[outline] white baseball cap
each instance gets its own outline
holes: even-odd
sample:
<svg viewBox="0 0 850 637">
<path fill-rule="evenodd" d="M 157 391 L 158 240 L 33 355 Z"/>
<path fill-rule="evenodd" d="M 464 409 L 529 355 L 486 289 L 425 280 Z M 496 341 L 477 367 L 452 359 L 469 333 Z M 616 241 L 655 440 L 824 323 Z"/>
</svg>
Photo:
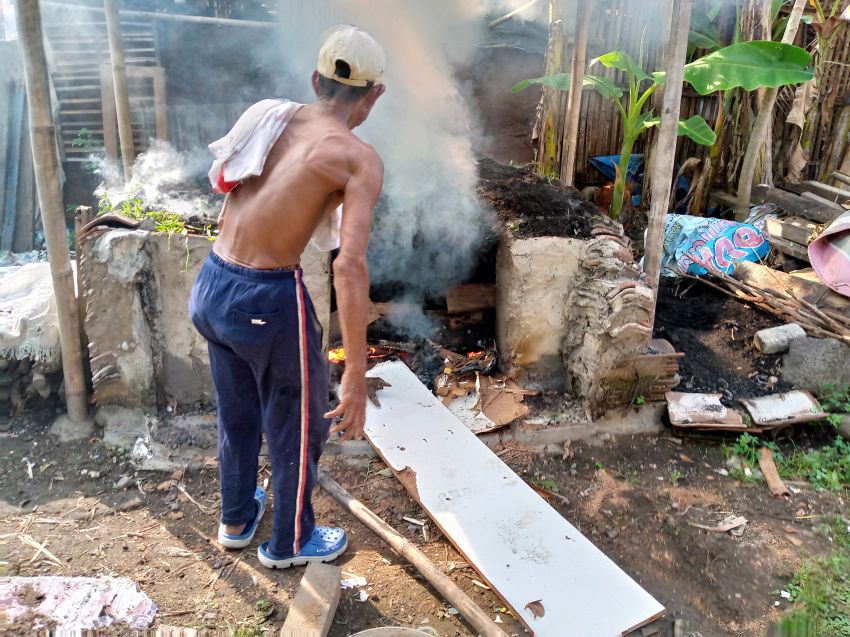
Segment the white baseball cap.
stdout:
<svg viewBox="0 0 850 637">
<path fill-rule="evenodd" d="M 385 61 L 385 54 L 380 44 L 367 32 L 353 25 L 337 25 L 324 33 L 318 56 L 317 71 L 324 77 L 349 86 L 362 87 L 382 84 Z M 346 78 L 336 74 L 337 61 L 345 62 L 350 68 L 350 75 Z"/>
</svg>

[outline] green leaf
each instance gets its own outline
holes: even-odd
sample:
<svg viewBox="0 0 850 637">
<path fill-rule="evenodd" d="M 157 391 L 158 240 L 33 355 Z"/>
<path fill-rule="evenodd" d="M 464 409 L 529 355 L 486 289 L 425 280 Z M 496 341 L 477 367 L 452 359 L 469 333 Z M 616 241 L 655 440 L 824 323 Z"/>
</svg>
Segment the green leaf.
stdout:
<svg viewBox="0 0 850 637">
<path fill-rule="evenodd" d="M 734 44 L 707 55 L 685 66 L 684 79 L 689 83 L 703 96 L 712 92 L 741 87 L 749 91 L 763 87 L 776 87 L 792 84 L 803 83 L 812 79 L 811 58 L 810 54 L 802 48 L 777 42 L 765 41 L 751 41 Z"/>
<path fill-rule="evenodd" d="M 560 73 L 521 81 L 512 87 L 511 92 L 516 93 L 527 88 L 532 85 L 537 85 L 544 86 L 558 90 L 569 92 L 571 81 L 571 73 Z M 621 90 L 609 78 L 597 76 L 585 75 L 583 82 L 583 87 L 592 87 L 605 97 L 612 100 L 621 98 L 623 94 Z"/>
<path fill-rule="evenodd" d="M 638 135 L 648 128 L 656 126 L 660 124 L 661 118 L 657 116 L 656 117 L 652 111 L 648 111 L 641 114 L 636 123 L 635 128 Z"/>
<path fill-rule="evenodd" d="M 634 76 L 638 82 L 649 79 L 648 75 L 634 59 L 626 53 L 622 51 L 612 51 L 591 61 L 590 66 L 598 62 L 609 68 L 616 68 Z"/>
<path fill-rule="evenodd" d="M 571 73 L 560 73 L 541 77 L 523 80 L 514 85 L 511 89 L 511 93 L 517 93 L 533 85 L 538 85 L 569 92 L 571 77 Z"/>
<path fill-rule="evenodd" d="M 716 140 L 716 135 L 714 131 L 702 117 L 698 115 L 694 115 L 686 120 L 680 120 L 678 123 L 678 135 L 684 135 L 695 142 L 702 145 L 710 146 L 714 144 Z"/>
<path fill-rule="evenodd" d="M 677 134 L 681 136 L 686 136 L 698 144 L 710 146 L 716 141 L 716 136 L 714 132 L 705 120 L 700 115 L 695 115 L 685 120 L 679 120 L 677 128 Z M 661 120 L 660 116 L 654 116 L 649 112 L 641 115 L 638 121 L 639 131 L 641 131 L 660 124 Z"/>
</svg>

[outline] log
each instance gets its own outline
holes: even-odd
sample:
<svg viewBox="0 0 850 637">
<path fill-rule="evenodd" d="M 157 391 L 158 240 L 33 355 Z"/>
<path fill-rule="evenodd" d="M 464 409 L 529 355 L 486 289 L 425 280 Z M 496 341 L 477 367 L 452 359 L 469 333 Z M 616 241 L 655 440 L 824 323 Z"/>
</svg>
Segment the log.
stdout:
<svg viewBox="0 0 850 637">
<path fill-rule="evenodd" d="M 815 201 L 804 198 L 796 194 L 777 188 L 761 185 L 753 188 L 754 199 L 761 202 L 772 203 L 780 209 L 796 216 L 801 216 L 820 223 L 830 223 L 841 214 L 839 211 Z"/>
<path fill-rule="evenodd" d="M 477 632 L 486 637 L 505 637 L 505 634 L 481 608 L 445 574 L 439 569 L 417 548 L 358 500 L 353 497 L 324 470 L 319 468 L 318 484 L 346 510 L 376 534 L 398 554 L 412 564 L 429 583 L 453 606 L 458 609 L 461 615 Z"/>
<path fill-rule="evenodd" d="M 835 180 L 845 184 L 850 185 L 850 175 L 848 175 L 838 171 L 833 171 L 831 174 L 832 178 Z"/>
<path fill-rule="evenodd" d="M 280 633 L 281 637 L 325 637 L 331 628 L 334 616 L 341 597 L 341 570 L 338 566 L 313 562 L 308 565 Z"/>
<path fill-rule="evenodd" d="M 493 284 L 461 284 L 448 289 L 446 293 L 447 313 L 459 313 L 472 312 L 494 308 L 496 304 L 497 285 Z"/>
</svg>

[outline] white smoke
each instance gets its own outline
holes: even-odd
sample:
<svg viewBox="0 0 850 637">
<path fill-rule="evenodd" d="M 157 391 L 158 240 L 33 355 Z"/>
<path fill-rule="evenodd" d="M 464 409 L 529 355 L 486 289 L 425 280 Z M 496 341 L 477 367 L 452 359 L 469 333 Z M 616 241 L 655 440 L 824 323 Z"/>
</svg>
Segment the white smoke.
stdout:
<svg viewBox="0 0 850 637">
<path fill-rule="evenodd" d="M 442 294 L 447 286 L 464 278 L 472 267 L 486 221 L 475 191 L 477 176 L 472 144 L 476 125 L 454 75 L 457 66 L 472 60 L 486 27 L 483 19 L 484 5 L 478 0 L 434 0 L 427 2 L 384 0 L 319 0 L 309 3 L 285 3 L 280 12 L 286 36 L 287 64 L 292 75 L 302 82 L 303 93 L 294 97 L 308 101 L 314 99 L 308 88 L 321 34 L 336 23 L 352 23 L 370 32 L 383 46 L 387 54 L 386 93 L 377 103 L 368 121 L 354 132 L 376 148 L 385 163 L 384 201 L 374 222 L 370 250 L 370 274 L 374 284 L 396 284 L 410 306 L 410 299 Z M 412 316 L 407 309 L 397 319 Z"/>
<path fill-rule="evenodd" d="M 197 149 L 190 152 L 178 152 L 166 141 L 154 140 L 146 151 L 137 157 L 132 170 L 132 177 L 126 185 L 122 185 L 121 168 L 93 155 L 90 161 L 98 165 L 98 172 L 105 182 L 95 191 L 95 195 L 116 209 L 126 200 L 139 199 L 146 210 L 163 210 L 187 217 L 198 215 L 209 218 L 215 218 L 220 210 L 222 199 L 212 196 L 207 179 L 207 171 L 209 167 L 209 152 L 205 149 Z"/>
</svg>

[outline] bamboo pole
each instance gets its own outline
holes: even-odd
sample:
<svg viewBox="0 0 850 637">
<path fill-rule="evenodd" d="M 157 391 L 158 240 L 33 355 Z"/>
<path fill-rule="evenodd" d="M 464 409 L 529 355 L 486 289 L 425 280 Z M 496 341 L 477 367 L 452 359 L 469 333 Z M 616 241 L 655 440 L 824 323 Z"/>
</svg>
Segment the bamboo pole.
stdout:
<svg viewBox="0 0 850 637">
<path fill-rule="evenodd" d="M 580 113 L 582 105 L 582 95 L 583 81 L 585 72 L 589 17 L 591 9 L 585 2 L 579 1 L 576 5 L 576 25 L 571 65 L 571 82 L 568 100 L 562 173 L 561 178 L 563 183 L 569 186 L 574 186 Z"/>
<path fill-rule="evenodd" d="M 17 4 L 17 22 L 23 58 L 25 80 L 29 105 L 29 124 L 36 184 L 57 309 L 67 410 L 70 420 L 76 423 L 86 422 L 88 416 L 75 285 L 71 265 L 63 203 L 61 177 L 56 134 L 50 101 L 49 81 L 39 0 L 20 0 Z"/>
<path fill-rule="evenodd" d="M 125 65 L 123 46 L 118 9 L 118 0 L 104 0 L 104 6 L 109 44 L 117 120 L 125 183 L 132 178 L 132 168 L 135 158 L 135 151 Z"/>
<path fill-rule="evenodd" d="M 743 219 L 748 215 L 751 199 L 754 175 L 759 155 L 764 144 L 773 121 L 773 111 L 778 92 L 778 88 L 767 88 L 764 93 L 756 120 L 751 131 L 748 144 L 741 167 L 737 193 L 736 218 Z M 782 40 L 786 44 L 793 44 L 807 0 L 795 0 Z"/>
<path fill-rule="evenodd" d="M 479 606 L 445 574 L 439 569 L 417 548 L 397 532 L 382 519 L 350 494 L 325 471 L 319 468 L 318 484 L 346 510 L 382 539 L 398 554 L 412 564 L 439 593 L 456 608 L 468 623 L 481 635 L 488 637 L 505 637 L 505 634 Z"/>
<path fill-rule="evenodd" d="M 670 33 L 665 55 L 665 69 L 667 74 L 661 112 L 661 122 L 652 155 L 652 190 L 645 250 L 645 270 L 650 287 L 657 293 L 659 282 L 665 223 L 668 209 L 675 162 L 678 122 L 679 118 L 691 11 L 693 0 L 673 0 Z M 655 307 L 654 303 L 650 322 L 654 324 Z"/>
</svg>

